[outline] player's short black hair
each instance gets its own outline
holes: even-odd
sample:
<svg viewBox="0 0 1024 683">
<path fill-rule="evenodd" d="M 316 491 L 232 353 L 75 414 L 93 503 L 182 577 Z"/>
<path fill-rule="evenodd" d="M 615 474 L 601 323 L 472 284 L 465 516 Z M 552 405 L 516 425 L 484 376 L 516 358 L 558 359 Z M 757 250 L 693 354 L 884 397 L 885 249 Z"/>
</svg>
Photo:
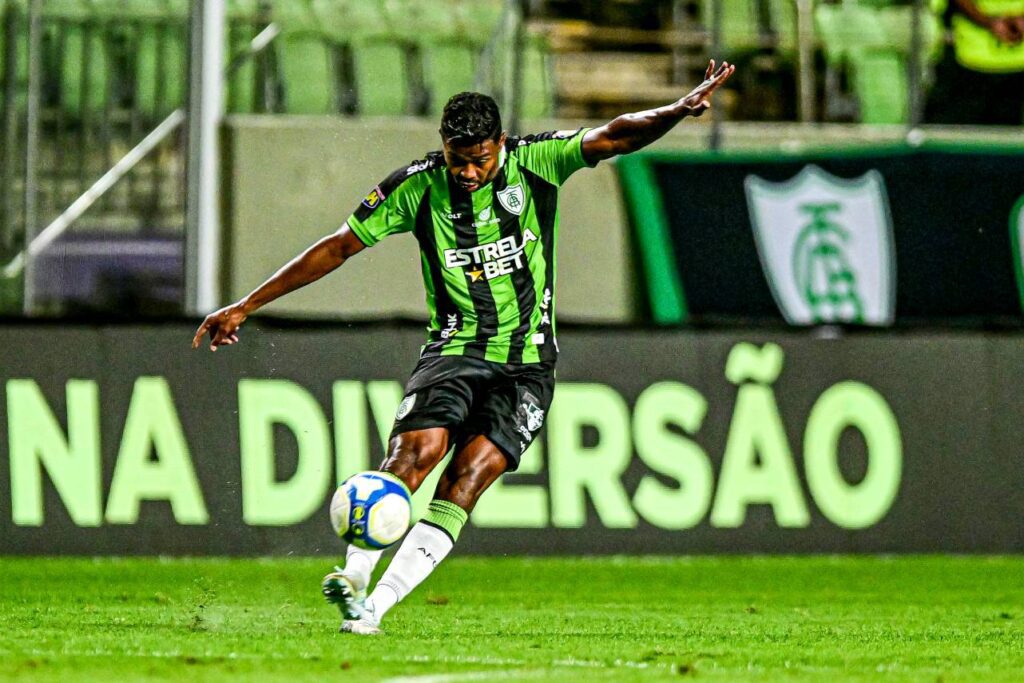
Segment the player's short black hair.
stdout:
<svg viewBox="0 0 1024 683">
<path fill-rule="evenodd" d="M 445 105 L 442 116 L 440 132 L 444 140 L 462 146 L 470 146 L 482 143 L 486 140 L 498 140 L 502 132 L 502 125 L 499 109 L 494 99 L 487 95 L 474 92 L 461 92 L 451 97 Z"/>
</svg>

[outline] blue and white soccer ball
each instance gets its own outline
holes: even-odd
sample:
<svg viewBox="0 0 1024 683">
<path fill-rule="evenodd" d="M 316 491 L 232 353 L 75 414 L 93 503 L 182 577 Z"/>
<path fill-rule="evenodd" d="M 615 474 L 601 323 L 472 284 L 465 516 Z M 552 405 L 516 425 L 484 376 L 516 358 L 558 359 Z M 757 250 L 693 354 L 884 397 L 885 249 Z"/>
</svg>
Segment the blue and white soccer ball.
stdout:
<svg viewBox="0 0 1024 683">
<path fill-rule="evenodd" d="M 362 548 L 378 550 L 386 548 L 401 539 L 408 528 L 411 516 L 410 492 L 401 481 L 389 473 L 377 471 L 369 471 L 353 475 L 340 485 L 333 496 L 330 506 L 330 517 L 333 528 L 339 537 Z"/>
</svg>

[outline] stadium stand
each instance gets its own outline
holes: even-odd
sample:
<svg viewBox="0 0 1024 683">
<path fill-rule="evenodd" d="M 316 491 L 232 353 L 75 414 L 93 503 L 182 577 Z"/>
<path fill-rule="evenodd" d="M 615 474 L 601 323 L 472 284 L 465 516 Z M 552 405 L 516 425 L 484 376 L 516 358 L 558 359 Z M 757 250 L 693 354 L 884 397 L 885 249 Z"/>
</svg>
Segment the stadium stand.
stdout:
<svg viewBox="0 0 1024 683">
<path fill-rule="evenodd" d="M 262 26 L 277 20 L 284 31 L 271 53 L 241 65 L 228 82 L 228 111 L 236 113 L 379 115 L 437 115 L 448 93 L 481 84 L 481 66 L 507 73 L 508 59 L 490 45 L 500 32 L 504 2 L 496 0 L 228 0 L 228 45 L 238 54 Z M 643 56 L 651 57 L 651 76 L 637 81 L 635 104 L 660 100 L 669 88 L 693 83 L 712 41 L 715 0 L 690 0 L 682 2 L 528 3 L 537 10 L 523 41 L 523 115 L 603 114 L 601 105 L 619 106 Z M 71 122 L 112 109 L 127 109 L 147 120 L 161 116 L 184 100 L 187 73 L 187 0 L 48 0 L 43 4 L 45 99 Z M 819 0 L 813 4 L 815 39 L 827 66 L 824 110 L 826 119 L 884 123 L 905 123 L 912 9 L 905 0 Z M 743 72 L 758 78 L 769 72 L 793 79 L 797 41 L 795 0 L 732 0 L 720 3 L 717 39 L 721 58 L 756 66 Z M 921 22 L 921 61 L 926 71 L 936 62 L 944 35 L 936 15 L 926 11 Z M 741 80 L 735 84 L 740 99 L 739 117 L 791 118 L 790 113 L 743 100 L 762 96 L 765 89 Z M 583 88 L 579 82 L 580 64 L 599 59 L 608 76 Z M 26 0 L 6 0 L 6 17 L 23 22 Z M 15 77 L 23 84 L 28 66 L 19 59 Z M 14 31 L 19 54 L 25 54 L 24 31 Z M 684 8 L 673 16 L 664 10 L 672 4 Z M 600 53 L 620 53 L 622 68 L 614 66 L 615 57 Z"/>
<path fill-rule="evenodd" d="M 236 113 L 341 114 L 375 115 L 436 114 L 451 91 L 472 88 L 477 81 L 482 55 L 501 20 L 505 4 L 500 0 L 390 0 L 231 0 L 227 3 L 228 43 L 232 55 L 243 51 L 256 32 L 273 20 L 281 26 L 282 34 L 270 56 L 241 64 L 229 80 L 227 92 L 228 111 Z M 111 109 L 127 109 L 151 120 L 184 103 L 187 78 L 187 0 L 48 0 L 43 5 L 45 103 L 58 109 L 70 122 Z M 27 81 L 25 26 L 27 0 L 9 0 L 3 4 L 4 16 L 19 25 L 12 33 L 17 41 L 17 82 Z M 543 62 L 543 41 L 535 40 L 528 43 L 529 64 Z"/>
<path fill-rule="evenodd" d="M 251 39 L 272 21 L 282 32 L 266 51 L 237 63 L 226 83 L 226 105 L 228 113 L 346 116 L 416 116 L 436 118 L 451 93 L 476 88 L 494 94 L 514 119 L 598 119 L 670 101 L 700 79 L 713 45 L 717 57 L 740 63 L 739 75 L 717 99 L 716 110 L 735 120 L 794 120 L 798 49 L 796 0 L 610 0 L 603 2 L 476 0 L 226 0 L 228 57 L 245 52 Z M 42 130 L 39 198 L 43 219 L 53 219 L 133 144 L 187 98 L 188 0 L 47 0 L 42 3 Z M 816 120 L 895 124 L 907 122 L 912 10 L 906 0 L 816 0 L 813 4 L 813 54 L 825 67 L 814 104 Z M 179 139 L 171 139 L 108 194 L 84 221 L 88 229 L 180 229 L 184 166 Z M 0 0 L 4 24 L 0 36 L 0 79 L 16 84 L 4 107 L 24 117 L 27 87 L 27 0 Z M 935 15 L 922 15 L 920 60 L 925 80 L 942 47 L 943 31 Z M 19 173 L 5 171 L 3 192 L 18 194 Z M 4 235 L 15 234 L 16 211 L 4 211 Z M 516 23 L 517 7 L 528 11 L 526 25 Z M 518 82 L 518 106 L 512 106 L 513 82 Z M 515 62 L 523 68 L 519 80 L 512 77 Z"/>
</svg>

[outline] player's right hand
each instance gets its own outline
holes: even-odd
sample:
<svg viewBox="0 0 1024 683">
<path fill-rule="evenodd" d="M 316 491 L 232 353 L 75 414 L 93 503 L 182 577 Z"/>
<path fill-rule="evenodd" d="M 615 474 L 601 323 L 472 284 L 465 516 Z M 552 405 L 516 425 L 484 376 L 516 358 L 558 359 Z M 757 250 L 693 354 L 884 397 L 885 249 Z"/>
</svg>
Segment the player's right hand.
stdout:
<svg viewBox="0 0 1024 683">
<path fill-rule="evenodd" d="M 198 348 L 207 331 L 210 335 L 210 350 L 215 352 L 219 346 L 234 344 L 239 341 L 237 330 L 247 318 L 247 314 L 240 303 L 235 303 L 209 314 L 198 328 L 192 342 L 192 349 Z"/>
</svg>

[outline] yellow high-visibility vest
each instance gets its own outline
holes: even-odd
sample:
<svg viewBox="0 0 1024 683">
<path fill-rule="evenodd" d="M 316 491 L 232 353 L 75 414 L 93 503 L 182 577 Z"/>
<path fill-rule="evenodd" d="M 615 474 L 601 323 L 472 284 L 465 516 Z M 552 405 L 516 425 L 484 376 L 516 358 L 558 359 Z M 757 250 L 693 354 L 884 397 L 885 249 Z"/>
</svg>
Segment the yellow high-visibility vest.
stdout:
<svg viewBox="0 0 1024 683">
<path fill-rule="evenodd" d="M 954 50 L 957 61 L 966 68 L 980 72 L 1001 73 L 1024 71 L 1024 44 L 1010 45 L 1003 43 L 987 30 L 975 24 L 959 13 L 953 16 L 952 23 L 954 42 Z M 976 0 L 978 8 L 988 16 L 1024 16 L 1024 0 Z M 933 10 L 940 13 L 945 10 L 948 0 L 932 0 Z"/>
</svg>

